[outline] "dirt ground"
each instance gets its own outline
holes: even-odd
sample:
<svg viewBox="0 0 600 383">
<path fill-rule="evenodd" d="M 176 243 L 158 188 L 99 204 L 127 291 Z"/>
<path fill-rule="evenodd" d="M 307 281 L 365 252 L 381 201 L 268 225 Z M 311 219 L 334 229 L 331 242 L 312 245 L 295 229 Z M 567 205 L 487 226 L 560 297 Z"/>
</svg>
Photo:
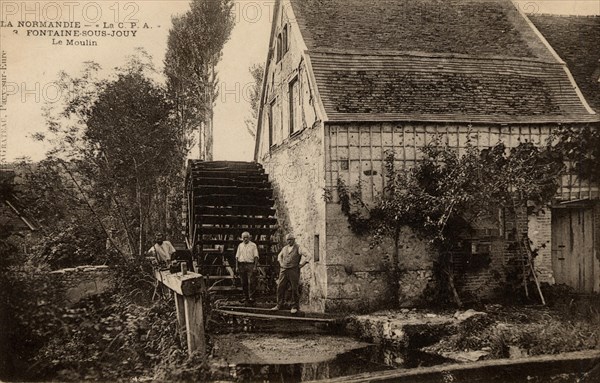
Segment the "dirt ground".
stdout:
<svg viewBox="0 0 600 383">
<path fill-rule="evenodd" d="M 318 363 L 333 359 L 338 355 L 349 351 L 369 346 L 369 343 L 361 342 L 348 337 L 332 336 L 314 334 L 298 336 L 274 334 L 236 333 L 238 334 L 226 334 L 214 336 L 213 356 L 226 361 L 231 364 L 283 364 Z"/>
</svg>

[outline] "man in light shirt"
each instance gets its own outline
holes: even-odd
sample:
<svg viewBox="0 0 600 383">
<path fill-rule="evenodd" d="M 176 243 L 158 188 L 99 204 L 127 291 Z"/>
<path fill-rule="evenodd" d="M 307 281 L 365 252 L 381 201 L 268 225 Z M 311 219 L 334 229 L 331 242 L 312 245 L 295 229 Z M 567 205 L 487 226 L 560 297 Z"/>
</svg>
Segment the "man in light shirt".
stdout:
<svg viewBox="0 0 600 383">
<path fill-rule="evenodd" d="M 241 278 L 242 286 L 246 302 L 251 304 L 254 302 L 254 298 L 256 287 L 256 276 L 258 267 L 259 257 L 258 249 L 255 243 L 250 241 L 250 233 L 244 232 L 242 235 L 242 241 L 238 246 L 236 253 L 236 270 L 240 277 Z"/>
<path fill-rule="evenodd" d="M 282 249 L 278 256 L 278 261 L 280 265 L 280 274 L 277 283 L 277 305 L 271 310 L 279 310 L 283 308 L 286 292 L 289 284 L 291 288 L 291 294 L 292 302 L 291 313 L 296 314 L 299 308 L 299 297 L 298 288 L 300 280 L 300 269 L 309 263 L 306 251 L 295 242 L 295 236 L 289 233 L 286 237 L 287 246 Z"/>
<path fill-rule="evenodd" d="M 176 251 L 170 241 L 165 240 L 163 234 L 157 233 L 155 237 L 155 244 L 148 250 L 148 254 L 157 257 L 158 263 L 163 263 L 169 266 L 171 262 L 171 257 Z"/>
</svg>

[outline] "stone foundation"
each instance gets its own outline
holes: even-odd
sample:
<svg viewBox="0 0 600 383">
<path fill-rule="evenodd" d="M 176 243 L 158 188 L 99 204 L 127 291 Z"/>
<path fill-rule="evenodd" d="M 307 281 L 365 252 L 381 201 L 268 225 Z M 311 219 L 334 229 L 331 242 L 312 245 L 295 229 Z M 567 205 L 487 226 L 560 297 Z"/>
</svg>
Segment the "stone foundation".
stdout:
<svg viewBox="0 0 600 383">
<path fill-rule="evenodd" d="M 427 302 L 427 298 L 424 294 L 426 290 L 434 281 L 433 271 L 430 269 L 426 269 L 422 270 L 415 270 L 402 272 L 399 280 L 398 297 L 399 307 L 412 307 L 421 306 Z"/>
<path fill-rule="evenodd" d="M 327 236 L 326 257 L 327 279 L 326 311 L 331 312 L 343 311 L 362 312 L 370 311 L 385 307 L 396 306 L 391 262 L 392 250 L 390 240 L 376 245 L 372 236 L 359 236 L 351 231 L 347 218 L 342 212 L 339 204 L 329 203 L 327 207 Z"/>
</svg>

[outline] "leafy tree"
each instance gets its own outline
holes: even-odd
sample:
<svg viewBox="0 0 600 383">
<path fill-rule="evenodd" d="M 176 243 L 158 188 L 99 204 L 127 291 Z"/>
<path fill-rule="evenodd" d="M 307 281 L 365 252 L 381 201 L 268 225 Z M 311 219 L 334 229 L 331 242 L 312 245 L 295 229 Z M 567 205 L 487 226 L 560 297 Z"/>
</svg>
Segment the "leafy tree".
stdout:
<svg viewBox="0 0 600 383">
<path fill-rule="evenodd" d="M 599 127 L 588 126 L 579 128 L 566 127 L 559 130 L 556 135 L 558 141 L 555 148 L 560 151 L 570 163 L 572 170 L 583 178 L 596 183 L 600 182 L 600 131 Z"/>
<path fill-rule="evenodd" d="M 19 182 L 13 193 L 14 202 L 20 206 L 29 218 L 39 230 L 33 235 L 23 237 L 19 240 L 21 249 L 24 245 L 32 251 L 19 255 L 26 258 L 21 261 L 43 268 L 49 266 L 54 269 L 58 268 L 78 266 L 84 264 L 101 264 L 106 262 L 105 245 L 106 238 L 105 233 L 89 210 L 73 183 L 61 169 L 60 161 L 56 159 L 45 159 L 38 163 L 23 161 L 15 165 L 15 171 L 18 176 Z"/>
<path fill-rule="evenodd" d="M 182 166 L 183 162 L 176 128 L 171 119 L 171 105 L 167 100 L 164 91 L 136 71 L 120 75 L 116 81 L 108 84 L 92 108 L 87 121 L 85 158 L 95 166 L 87 171 L 88 176 L 94 178 L 96 187 L 118 196 L 129 206 L 135 207 L 135 211 L 126 211 L 127 215 L 122 218 L 127 222 L 135 222 L 137 234 L 136 249 L 138 254 L 142 254 L 151 209 L 155 208 L 154 197 L 162 190 L 168 189 L 171 174 L 177 174 Z"/>
<path fill-rule="evenodd" d="M 265 69 L 263 64 L 253 64 L 249 69 L 249 71 L 252 76 L 254 82 L 250 91 L 249 97 L 250 99 L 251 113 L 250 117 L 246 118 L 245 121 L 246 128 L 249 133 L 254 139 L 256 135 L 258 116 L 260 104 L 260 99 L 262 90 L 262 86 Z"/>
<path fill-rule="evenodd" d="M 0 312 L 9 314 L 0 316 L 1 333 L 9 334 L 2 339 L 13 357 L 12 365 L 0 363 L 2 376 L 17 380 L 118 380 L 150 375 L 154 367 L 162 363 L 162 354 L 187 356 L 181 349 L 173 323 L 171 306 L 163 302 L 150 307 L 149 297 L 153 284 L 148 267 L 139 257 L 112 257 L 105 244 L 111 228 L 119 229 L 118 237 L 130 248 L 123 253 L 141 254 L 146 247 L 146 237 L 153 231 L 165 229 L 178 215 L 169 213 L 180 201 L 173 203 L 175 195 L 181 194 L 181 174 L 187 151 L 175 118 L 173 107 L 165 89 L 152 80 L 152 68 L 148 63 L 148 56 L 142 55 L 134 58 L 107 78 L 100 78 L 100 67 L 89 62 L 80 77 L 62 73 L 60 79 L 68 91 L 60 102 L 46 108 L 46 116 L 51 129 L 49 134 L 37 136 L 54 144 L 49 157 L 39 164 L 23 164 L 20 173 L 23 184 L 19 196 L 42 225 L 42 237 L 34 251 L 40 264 L 47 261 L 53 268 L 110 261 L 116 274 L 115 289 L 102 297 L 85 300 L 68 309 L 62 306 L 55 275 L 22 273 L 0 278 Z M 0 233 L 0 252 L 11 251 L 16 247 L 5 247 Z M 23 266 L 26 260 L 20 260 L 18 266 Z"/>
<path fill-rule="evenodd" d="M 5 200 L 10 197 L 14 190 L 14 179 L 15 175 L 13 171 L 4 171 L 0 170 L 0 199 Z"/>
<path fill-rule="evenodd" d="M 177 219 L 177 214 L 172 214 L 173 202 L 181 192 L 182 185 L 181 174 L 187 152 L 187 145 L 175 123 L 173 105 L 167 96 L 165 90 L 150 78 L 154 73 L 149 55 L 138 52 L 138 56 L 133 56 L 123 68 L 117 68 L 112 77 L 100 79 L 98 66 L 92 63 L 87 64 L 82 76 L 76 78 L 61 73 L 61 80 L 65 88 L 71 90 L 62 102 L 47 108 L 46 116 L 51 129 L 48 137 L 39 136 L 54 144 L 50 154 L 85 209 L 89 219 L 104 233 L 104 237 L 117 242 L 121 245 L 112 247 L 127 254 L 142 254 L 149 233 L 178 227 L 173 221 Z M 109 229 L 117 229 L 118 233 L 112 236 Z"/>
<path fill-rule="evenodd" d="M 60 72 L 55 83 L 61 89 L 60 98 L 57 102 L 47 103 L 43 108 L 47 131 L 34 134 L 34 138 L 41 141 L 47 141 L 52 147 L 48 154 L 49 157 L 56 156 L 65 159 L 80 158 L 81 150 L 85 145 L 83 141 L 83 134 L 86 128 L 85 123 L 91 108 L 108 81 L 107 79 L 101 77 L 101 66 L 94 62 L 88 61 L 83 63 L 83 68 L 79 76 L 74 77 L 63 71 Z"/>
<path fill-rule="evenodd" d="M 234 20 L 232 12 L 233 2 L 229 0 L 193 0 L 189 11 L 182 16 L 174 17 L 168 39 L 167 51 L 165 59 L 165 71 L 170 96 L 174 102 L 178 121 L 184 133 L 189 135 L 196 129 L 200 130 L 200 159 L 212 160 L 213 132 L 212 124 L 214 103 L 218 93 L 215 67 L 221 58 L 223 46 L 228 40 L 234 25 Z"/>
</svg>

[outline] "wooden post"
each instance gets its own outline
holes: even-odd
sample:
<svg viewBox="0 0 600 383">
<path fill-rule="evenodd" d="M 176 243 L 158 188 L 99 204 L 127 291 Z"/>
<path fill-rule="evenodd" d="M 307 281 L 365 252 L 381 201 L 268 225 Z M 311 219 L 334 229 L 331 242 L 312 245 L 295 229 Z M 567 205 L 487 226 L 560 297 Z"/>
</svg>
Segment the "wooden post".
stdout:
<svg viewBox="0 0 600 383">
<path fill-rule="evenodd" d="M 202 295 L 205 289 L 204 277 L 200 274 L 189 272 L 185 274 L 181 273 L 172 274 L 168 271 L 162 271 L 156 270 L 155 275 L 156 279 L 173 291 L 178 323 L 178 330 L 181 337 L 186 339 L 187 343 L 188 354 L 192 354 L 198 350 L 204 358 L 206 353 L 205 334 L 203 312 L 203 302 Z"/>
<path fill-rule="evenodd" d="M 187 339 L 186 332 L 186 321 L 185 317 L 184 298 L 183 296 L 173 292 L 175 303 L 177 318 L 178 326 L 178 330 L 181 340 L 183 341 Z"/>
<path fill-rule="evenodd" d="M 201 355 L 205 355 L 206 350 L 205 341 L 204 320 L 203 316 L 202 297 L 201 293 L 190 296 L 184 296 L 185 318 L 187 333 L 188 352 L 190 355 L 195 351 L 199 351 Z"/>
</svg>

